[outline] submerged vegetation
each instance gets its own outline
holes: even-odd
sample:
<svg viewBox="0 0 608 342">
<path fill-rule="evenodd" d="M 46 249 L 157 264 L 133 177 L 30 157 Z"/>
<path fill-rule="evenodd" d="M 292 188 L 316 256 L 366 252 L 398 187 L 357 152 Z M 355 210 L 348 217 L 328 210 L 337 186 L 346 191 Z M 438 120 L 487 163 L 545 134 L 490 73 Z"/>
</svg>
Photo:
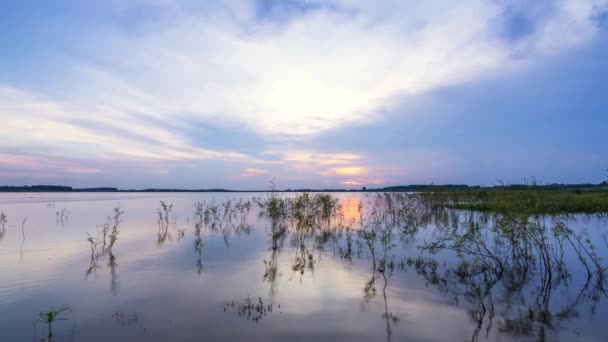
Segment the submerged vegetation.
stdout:
<svg viewBox="0 0 608 342">
<path fill-rule="evenodd" d="M 279 307 L 274 303 L 281 280 L 302 284 L 315 277 L 328 257 L 350 269 L 357 268 L 363 275 L 360 279 L 360 302 L 363 309 L 377 310 L 376 318 L 386 332 L 386 339 L 391 340 L 405 316 L 402 308 L 394 304 L 398 282 L 394 276 L 415 276 L 429 287 L 445 295 L 446 301 L 465 308 L 471 325 L 470 341 L 501 336 L 543 341 L 583 313 L 593 318 L 600 303 L 606 296 L 608 265 L 604 259 L 608 252 L 608 239 L 605 232 L 588 230 L 572 212 L 593 214 L 603 219 L 606 192 L 599 190 L 542 190 L 532 186 L 528 189 L 462 190 L 409 193 L 397 192 L 373 192 L 360 195 L 339 195 L 324 193 L 270 193 L 250 200 L 232 199 L 217 203 L 195 202 L 185 222 L 193 224 L 193 235 L 180 220 L 179 229 L 173 203 L 161 201 L 157 210 L 158 246 L 171 239 L 171 232 L 177 231 L 179 239 L 194 242 L 188 248 L 191 271 L 203 277 L 203 270 L 218 268 L 217 260 L 203 261 L 204 250 L 216 248 L 212 239 L 232 248 L 233 237 L 251 233 L 253 227 L 250 218 L 252 212 L 263 224 L 264 250 L 256 271 L 268 290 L 268 295 L 249 297 L 249 293 L 236 295 L 246 300 L 226 302 L 223 310 L 234 312 L 252 322 L 258 323 Z M 88 234 L 91 263 L 85 275 L 96 274 L 99 260 L 108 260 L 112 293 L 116 293 L 117 282 L 115 249 L 124 212 L 118 204 L 104 224 L 98 226 L 95 234 Z M 46 316 L 51 323 L 69 308 L 62 307 Z M 7 217 L 0 211 L 0 231 L 4 229 Z M 50 322 L 48 340 L 53 337 Z"/>
<path fill-rule="evenodd" d="M 371 260 L 371 276 L 363 287 L 363 300 L 367 303 L 377 296 L 377 279 L 382 279 L 382 294 L 385 310 L 382 317 L 386 322 L 387 339 L 391 338 L 393 325 L 398 323 L 399 317 L 389 310 L 387 291 L 389 280 L 395 271 L 413 269 L 441 291 L 451 294 L 460 303 L 469 305 L 470 318 L 475 327 L 471 340 L 477 340 L 485 329 L 486 338 L 494 325 L 499 334 L 534 337 L 545 341 L 547 334 L 578 314 L 578 306 L 590 301 L 590 314 L 595 313 L 595 305 L 605 294 L 607 268 L 598 251 L 601 247 L 608 249 L 608 239 L 593 242 L 585 229 L 575 230 L 568 228 L 570 217 L 557 210 L 549 210 L 553 215 L 540 215 L 539 211 L 558 207 L 556 197 L 528 193 L 526 196 L 535 196 L 535 206 L 528 207 L 529 202 L 518 203 L 520 192 L 512 197 L 502 197 L 505 205 L 494 211 L 460 211 L 464 196 L 458 193 L 370 193 L 357 206 L 356 216 L 350 212 L 347 219 L 339 200 L 331 195 L 302 193 L 292 197 L 283 197 L 273 194 L 264 199 L 256 199 L 263 215 L 271 220 L 271 259 L 264 261 L 265 269 L 264 278 L 271 283 L 271 293 L 278 273 L 276 257 L 286 237 L 290 235 L 295 254 L 292 269 L 302 276 L 306 270 L 314 271 L 315 252 L 334 251 L 342 259 L 351 261 L 354 257 Z M 400 243 L 407 243 L 413 239 L 418 241 L 419 255 L 406 255 L 398 249 Z M 421 241 L 414 237 L 431 224 L 435 228 L 431 241 Z M 575 287 L 576 296 L 565 307 L 556 304 L 565 300 L 558 294 L 566 292 L 571 287 Z M 576 286 L 570 282 L 575 277 L 580 278 L 580 270 L 584 270 L 583 283 Z M 491 203 L 498 203 L 503 193 L 491 195 Z M 501 319 L 495 324 L 497 306 L 501 306 Z M 574 259 L 567 262 L 566 255 L 575 255 Z"/>
</svg>

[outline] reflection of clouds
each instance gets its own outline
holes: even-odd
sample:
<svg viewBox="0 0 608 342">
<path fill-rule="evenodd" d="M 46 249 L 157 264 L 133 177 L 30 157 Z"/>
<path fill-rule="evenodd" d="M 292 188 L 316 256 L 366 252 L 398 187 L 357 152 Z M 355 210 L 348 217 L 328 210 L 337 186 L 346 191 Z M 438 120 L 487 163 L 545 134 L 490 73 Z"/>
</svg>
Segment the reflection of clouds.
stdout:
<svg viewBox="0 0 608 342">
<path fill-rule="evenodd" d="M 191 327 L 193 336 L 199 333 L 201 319 L 215 324 L 206 327 L 211 336 L 226 336 L 218 327 L 230 327 L 234 322 L 219 314 L 226 300 L 261 297 L 281 306 L 282 314 L 269 317 L 268 321 L 281 323 L 268 325 L 253 332 L 256 337 L 279 334 L 303 336 L 341 334 L 364 335 L 369 341 L 383 335 L 382 312 L 386 318 L 399 317 L 399 321 L 392 322 L 390 328 L 395 337 L 406 338 L 412 336 L 418 340 L 465 340 L 471 334 L 471 321 L 466 306 L 447 305 L 450 300 L 426 287 L 426 280 L 414 272 L 392 272 L 385 291 L 380 295 L 381 282 L 376 284 L 379 292 L 364 303 L 364 288 L 371 275 L 370 260 L 365 257 L 345 262 L 337 258 L 329 245 L 321 253 L 319 242 L 312 237 L 305 241 L 307 252 L 314 254 L 315 270 L 301 274 L 291 268 L 299 250 L 287 244 L 275 254 L 279 272 L 276 281 L 276 293 L 268 297 L 268 282 L 264 281 L 265 266 L 263 262 L 271 254 L 267 223 L 252 212 L 248 219 L 258 224 L 251 235 L 231 236 L 229 249 L 225 245 L 220 234 L 211 234 L 203 227 L 201 237 L 204 247 L 205 274 L 196 274 L 195 219 L 184 223 L 184 217 L 192 214 L 192 204 L 196 201 L 219 201 L 236 198 L 231 194 L 195 194 L 175 196 L 175 215 L 179 217 L 178 228 L 187 228 L 184 242 L 174 241 L 161 250 L 154 246 L 157 229 L 154 212 L 160 199 L 170 194 L 161 194 L 124 203 L 125 217 L 115 250 L 120 267 L 111 258 L 100 264 L 103 269 L 95 281 L 83 281 L 83 273 L 88 265 L 88 251 L 84 232 L 93 230 L 116 202 L 100 201 L 76 202 L 69 209 L 75 215 L 69 226 L 59 228 L 36 217 L 32 217 L 28 237 L 34 237 L 23 263 L 14 262 L 17 254 L 10 252 L 20 240 L 12 239 L 0 245 L 0 249 L 7 258 L 0 266 L 0 303 L 17 305 L 36 301 L 52 291 L 54 299 L 75 305 L 78 312 L 85 312 L 82 322 L 103 328 L 95 315 L 114 306 L 133 305 L 164 333 L 174 333 L 179 326 L 180 334 Z M 361 202 L 368 204 L 382 198 L 383 194 L 338 193 L 341 213 L 347 221 L 358 220 Z M 24 212 L 45 214 L 41 211 L 46 201 L 33 200 L 26 204 L 12 204 Z M 117 300 L 107 300 L 109 279 L 110 289 L 119 290 Z M 179 324 L 166 326 L 167 316 L 179 317 Z M 374 272 L 377 280 L 380 271 L 386 278 L 386 268 L 379 263 Z M 10 206 L 10 218 L 21 213 Z M 489 341 L 498 338 L 494 329 L 490 332 Z M 297 194 L 286 194 L 280 196 L 291 197 Z M 89 208 L 84 212 L 78 211 L 82 207 Z M 509 340 L 508 336 L 501 336 L 501 340 Z M 89 195 L 103 197 L 109 195 Z"/>
</svg>

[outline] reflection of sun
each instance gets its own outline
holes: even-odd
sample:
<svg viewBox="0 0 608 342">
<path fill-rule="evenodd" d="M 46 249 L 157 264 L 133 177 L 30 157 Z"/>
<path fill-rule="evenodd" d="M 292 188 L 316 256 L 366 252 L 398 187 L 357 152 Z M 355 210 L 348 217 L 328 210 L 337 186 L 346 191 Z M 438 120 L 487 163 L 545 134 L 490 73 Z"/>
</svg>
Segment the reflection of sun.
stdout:
<svg viewBox="0 0 608 342">
<path fill-rule="evenodd" d="M 351 198 L 353 197 L 349 198 L 342 199 L 341 203 L 344 217 L 345 220 L 349 221 L 358 220 L 359 218 L 359 205 L 361 201 L 359 198 Z"/>
</svg>

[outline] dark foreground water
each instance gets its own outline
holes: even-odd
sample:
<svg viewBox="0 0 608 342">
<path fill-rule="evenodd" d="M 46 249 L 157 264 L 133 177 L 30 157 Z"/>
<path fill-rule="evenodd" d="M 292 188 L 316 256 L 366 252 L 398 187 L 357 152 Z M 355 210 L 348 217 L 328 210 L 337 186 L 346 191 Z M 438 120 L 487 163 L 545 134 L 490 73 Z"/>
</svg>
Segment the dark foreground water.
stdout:
<svg viewBox="0 0 608 342">
<path fill-rule="evenodd" d="M 336 194 L 340 199 L 337 209 L 327 219 L 293 217 L 274 219 L 263 214 L 252 198 L 268 199 L 268 194 L 107 193 L 103 194 L 0 194 L 0 210 L 6 214 L 6 223 L 0 237 L 0 341 L 367 341 L 520 341 L 608 341 L 608 300 L 598 262 L 606 261 L 608 248 L 604 239 L 608 224 L 605 218 L 578 216 L 562 218 L 533 218 L 529 220 L 546 231 L 530 237 L 515 236 L 511 246 L 496 238 L 496 230 L 507 224 L 504 218 L 486 214 L 431 210 L 418 204 L 404 209 L 392 203 L 390 209 L 380 196 L 360 194 Z M 87 241 L 88 233 L 101 245 L 100 235 L 109 215 L 111 228 L 117 204 L 123 212 L 119 217 L 118 234 L 111 251 Z M 63 306 L 69 307 L 50 324 L 41 321 L 39 313 Z M 558 239 L 550 230 L 556 226 L 573 230 L 570 239 Z M 160 200 L 173 205 L 168 217 L 159 217 Z M 438 242 L 435 255 L 417 247 Z M 223 217 L 227 201 L 231 201 L 228 217 Z M 475 226 L 474 237 L 462 235 Z M 202 202 L 197 216 L 196 202 Z M 549 252 L 537 249 L 544 244 Z"/>
</svg>

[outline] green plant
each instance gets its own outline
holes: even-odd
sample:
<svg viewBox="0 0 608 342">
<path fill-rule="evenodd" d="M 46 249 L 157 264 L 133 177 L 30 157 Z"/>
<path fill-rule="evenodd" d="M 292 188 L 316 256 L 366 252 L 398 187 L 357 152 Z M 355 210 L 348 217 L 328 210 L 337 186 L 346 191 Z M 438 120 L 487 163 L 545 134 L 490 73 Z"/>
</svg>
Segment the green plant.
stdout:
<svg viewBox="0 0 608 342">
<path fill-rule="evenodd" d="M 40 319 L 35 322 L 47 324 L 48 330 L 47 337 L 47 341 L 51 342 L 53 337 L 53 331 L 52 327 L 53 323 L 59 320 L 66 320 L 68 319 L 61 316 L 66 312 L 69 311 L 71 312 L 71 307 L 63 305 L 56 309 L 51 309 L 47 311 L 39 313 Z"/>
</svg>

